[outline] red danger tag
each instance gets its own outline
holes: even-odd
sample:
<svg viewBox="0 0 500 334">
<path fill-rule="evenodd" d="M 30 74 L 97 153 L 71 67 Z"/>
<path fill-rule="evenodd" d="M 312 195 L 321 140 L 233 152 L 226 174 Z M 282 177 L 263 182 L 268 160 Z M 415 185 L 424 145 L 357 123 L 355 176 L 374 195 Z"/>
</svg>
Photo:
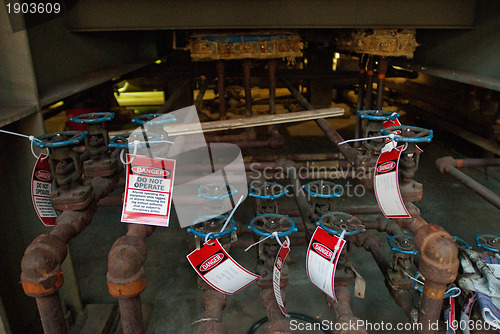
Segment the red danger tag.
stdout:
<svg viewBox="0 0 500 334">
<path fill-rule="evenodd" d="M 56 211 L 54 210 L 50 201 L 50 194 L 52 190 L 52 183 L 53 177 L 50 170 L 48 155 L 44 154 L 41 154 L 35 164 L 32 175 L 31 182 L 31 192 L 32 202 L 37 215 L 45 226 L 54 226 L 57 216 L 58 218 Z"/>
<path fill-rule="evenodd" d="M 285 308 L 281 295 L 280 280 L 281 272 L 286 260 L 287 256 L 290 251 L 289 243 L 286 240 L 282 245 L 278 253 L 274 263 L 273 272 L 273 287 L 276 300 L 279 307 L 281 311 L 286 317 L 290 317 Z"/>
<path fill-rule="evenodd" d="M 382 152 L 378 158 L 375 170 L 374 183 L 374 189 L 377 201 L 384 215 L 388 218 L 409 218 L 411 217 L 406 208 L 402 199 L 399 186 L 398 173 L 399 162 L 403 147 L 402 146 L 387 152 Z"/>
<path fill-rule="evenodd" d="M 336 301 L 336 298 L 334 290 L 334 279 L 337 263 L 346 241 L 336 236 L 332 236 L 320 227 L 317 227 L 315 232 L 312 237 L 307 251 L 306 264 L 306 270 L 310 281 L 321 290 Z"/>
<path fill-rule="evenodd" d="M 126 188 L 121 220 L 122 222 L 144 224 L 168 227 L 169 223 L 175 168 L 175 160 L 154 158 L 127 154 L 127 162 L 131 162 L 126 167 Z"/>
<path fill-rule="evenodd" d="M 194 269 L 203 280 L 215 289 L 223 293 L 231 295 L 239 291 L 256 280 L 259 276 L 247 270 L 237 263 L 224 249 L 216 239 L 204 244 L 202 248 L 194 251 L 187 255 L 187 259 Z"/>
</svg>

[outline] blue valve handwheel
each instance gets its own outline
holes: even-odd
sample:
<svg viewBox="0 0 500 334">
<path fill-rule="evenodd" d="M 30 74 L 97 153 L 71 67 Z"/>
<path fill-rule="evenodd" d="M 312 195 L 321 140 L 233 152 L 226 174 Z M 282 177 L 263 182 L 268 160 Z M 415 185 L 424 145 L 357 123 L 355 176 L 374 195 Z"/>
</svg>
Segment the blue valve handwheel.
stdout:
<svg viewBox="0 0 500 334">
<path fill-rule="evenodd" d="M 111 112 L 94 112 L 92 113 L 83 114 L 70 118 L 70 121 L 81 124 L 95 124 L 113 120 L 115 114 Z"/>
<path fill-rule="evenodd" d="M 218 200 L 230 197 L 235 195 L 238 191 L 233 185 L 224 183 L 211 183 L 209 184 L 201 185 L 198 189 L 198 197 L 199 197 L 211 200 Z"/>
<path fill-rule="evenodd" d="M 47 134 L 45 134 L 35 138 L 39 140 L 33 140 L 33 144 L 41 148 L 58 148 L 65 147 L 74 146 L 81 143 L 87 134 L 87 131 L 60 131 L 56 132 Z M 58 141 L 52 141 L 56 139 Z"/>
<path fill-rule="evenodd" d="M 273 233 L 265 230 L 265 229 L 272 230 L 281 230 L 281 232 L 278 232 L 278 237 L 286 236 L 298 230 L 295 225 L 294 221 L 290 217 L 286 215 L 274 214 L 260 214 L 253 218 L 248 226 L 254 233 L 260 236 L 274 238 Z"/>
<path fill-rule="evenodd" d="M 329 181 L 319 180 L 315 180 L 317 181 L 312 181 L 302 186 L 303 189 L 309 194 L 314 197 L 323 198 L 331 198 L 340 197 L 343 192 L 343 187 L 340 185 Z"/>
<path fill-rule="evenodd" d="M 476 242 L 478 246 L 486 250 L 498 253 L 500 253 L 500 236 L 491 234 L 484 234 L 482 235 L 476 235 Z"/>
<path fill-rule="evenodd" d="M 381 110 L 358 110 L 357 113 L 361 119 L 365 119 L 373 121 L 381 121 L 379 122 L 392 120 L 397 118 L 401 116 L 398 113 Z"/>
<path fill-rule="evenodd" d="M 229 228 L 221 232 L 213 233 L 206 233 L 196 230 L 195 225 L 211 220 L 216 219 L 220 220 L 224 222 L 228 219 L 228 215 L 213 215 L 209 216 L 201 216 L 196 219 L 192 222 L 192 226 L 187 228 L 187 232 L 191 233 L 199 237 L 204 239 L 208 236 L 209 240 L 218 238 L 229 234 L 237 230 L 237 228 L 234 219 L 230 220 Z"/>
<path fill-rule="evenodd" d="M 249 188 L 249 196 L 252 197 L 267 200 L 274 200 L 283 197 L 287 192 L 286 188 L 282 185 L 276 182 L 253 182 Z"/>
<path fill-rule="evenodd" d="M 400 253 L 407 254 L 415 255 L 419 253 L 418 252 L 415 248 L 413 242 L 414 237 L 413 236 L 405 235 L 396 235 L 388 237 L 388 242 L 392 250 Z M 411 244 L 410 242 L 411 239 Z"/>
<path fill-rule="evenodd" d="M 175 115 L 171 114 L 146 114 L 137 117 L 132 120 L 132 122 L 137 124 L 142 125 L 149 122 L 150 124 L 154 125 L 158 125 L 172 123 L 177 121 Z M 162 119 L 157 119 L 157 118 L 161 118 Z"/>
<path fill-rule="evenodd" d="M 163 136 L 157 134 L 152 132 L 148 131 L 146 140 L 144 137 L 145 133 L 143 132 L 136 132 L 121 134 L 114 136 L 110 141 L 108 147 L 112 148 L 125 149 L 133 149 L 135 144 L 134 145 L 135 136 L 137 139 L 141 144 L 139 145 L 144 145 L 148 146 L 149 144 L 158 142 L 162 144 Z M 129 141 L 131 136 L 133 137 L 130 143 Z M 144 141 L 147 140 L 147 142 Z"/>
<path fill-rule="evenodd" d="M 394 135 L 394 140 L 397 142 L 410 143 L 414 143 L 431 142 L 433 136 L 433 132 L 432 130 L 419 127 L 411 126 L 400 125 L 396 126 L 393 126 L 382 129 L 379 131 L 384 135 L 388 135 L 396 131 L 400 131 L 400 133 Z M 407 137 L 406 135 L 412 135 Z"/>
</svg>

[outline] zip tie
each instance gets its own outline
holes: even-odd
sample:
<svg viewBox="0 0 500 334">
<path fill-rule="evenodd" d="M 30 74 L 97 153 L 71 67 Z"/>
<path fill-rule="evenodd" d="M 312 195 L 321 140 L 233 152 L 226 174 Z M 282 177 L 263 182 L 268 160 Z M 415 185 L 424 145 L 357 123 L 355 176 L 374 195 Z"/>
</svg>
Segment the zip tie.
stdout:
<svg viewBox="0 0 500 334">
<path fill-rule="evenodd" d="M 448 297 L 456 297 L 460 295 L 461 294 L 461 290 L 459 287 L 455 286 L 452 287 L 445 291 L 445 295 L 450 293 L 455 290 L 457 291 L 456 293 Z M 411 279 L 415 281 L 421 285 L 424 286 L 425 284 L 424 282 L 418 279 L 413 277 L 410 275 L 405 271 L 403 272 Z"/>
<path fill-rule="evenodd" d="M 276 240 L 280 246 L 281 248 L 283 245 L 283 244 L 280 240 L 277 232 L 275 232 L 277 231 L 273 232 L 273 236 L 274 235 Z"/>
<path fill-rule="evenodd" d="M 285 241 L 286 239 L 285 243 L 286 241 L 287 247 L 285 248 L 290 248 L 291 244 L 290 240 L 288 236 L 285 236 Z"/>
<path fill-rule="evenodd" d="M 43 142 L 32 135 L 27 135 L 23 134 L 0 129 L 0 132 L 8 134 L 26 138 L 31 141 L 31 151 L 34 157 L 38 160 L 39 158 L 40 157 L 36 155 L 33 148 L 33 141 L 35 140 L 39 142 Z M 49 151 L 47 147 L 47 152 L 46 156 L 48 157 L 49 153 Z M 43 161 L 45 159 L 44 157 Z"/>
<path fill-rule="evenodd" d="M 206 244 L 211 245 L 207 242 L 209 242 L 209 236 L 212 234 L 214 234 L 214 232 L 211 232 L 207 233 L 205 237 L 204 244 Z"/>
<path fill-rule="evenodd" d="M 226 228 L 234 213 L 240 204 L 242 203 L 244 196 L 242 195 L 233 209 L 227 219 L 222 228 L 220 232 L 223 232 Z"/>
<path fill-rule="evenodd" d="M 337 144 L 337 146 L 351 142 L 355 142 L 369 140 L 384 138 L 391 138 L 393 141 L 396 134 L 392 133 L 391 134 L 385 135 L 376 136 L 372 137 L 361 138 L 355 139 L 351 139 L 343 141 Z"/>
<path fill-rule="evenodd" d="M 120 159 L 121 161 L 124 165 L 128 165 L 132 163 L 135 159 L 135 156 L 131 161 L 127 162 L 125 161 L 124 156 L 125 149 L 122 149 L 120 153 Z M 137 140 L 134 140 L 133 142 L 134 146 L 134 150 L 132 154 L 133 155 L 135 155 L 137 151 L 138 146 L 141 142 Z"/>
<path fill-rule="evenodd" d="M 257 245 L 262 242 L 269 238 L 274 236 L 274 237 L 278 238 L 278 232 L 274 231 L 276 232 L 274 232 L 262 239 L 254 243 L 245 249 L 245 253 L 247 251 L 256 245 Z"/>
<path fill-rule="evenodd" d="M 405 271 L 403 272 L 411 279 L 422 285 L 426 284 L 422 281 L 421 281 L 416 278 L 415 278 L 410 275 Z"/>
<path fill-rule="evenodd" d="M 37 141 L 41 141 L 35 138 L 35 137 L 31 135 L 30 137 L 29 135 L 29 139 L 31 143 L 30 148 L 33 155 L 37 160 L 41 157 L 39 156 L 37 156 L 34 151 L 33 141 L 36 139 Z M 46 146 L 45 148 L 47 152 L 46 155 L 42 160 L 42 161 L 46 159 L 49 155 L 49 150 Z"/>
</svg>

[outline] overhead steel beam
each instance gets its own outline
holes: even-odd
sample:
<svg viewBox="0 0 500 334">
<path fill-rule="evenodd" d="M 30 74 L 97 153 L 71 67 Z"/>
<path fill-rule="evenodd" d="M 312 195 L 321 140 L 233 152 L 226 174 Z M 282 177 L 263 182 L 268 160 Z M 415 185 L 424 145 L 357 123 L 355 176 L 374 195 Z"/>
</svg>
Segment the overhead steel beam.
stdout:
<svg viewBox="0 0 500 334">
<path fill-rule="evenodd" d="M 229 29 L 318 28 L 467 28 L 473 26 L 474 20 L 475 0 L 450 0 L 430 1 L 398 0 L 359 0 L 353 1 L 331 0 L 313 0 L 269 1 L 263 0 L 247 1 L 231 0 L 214 2 L 194 0 L 181 1 L 169 0 L 162 1 L 112 0 L 104 1 L 94 0 L 79 1 L 67 14 L 69 26 L 74 31 L 152 30 L 173 29 Z"/>
</svg>

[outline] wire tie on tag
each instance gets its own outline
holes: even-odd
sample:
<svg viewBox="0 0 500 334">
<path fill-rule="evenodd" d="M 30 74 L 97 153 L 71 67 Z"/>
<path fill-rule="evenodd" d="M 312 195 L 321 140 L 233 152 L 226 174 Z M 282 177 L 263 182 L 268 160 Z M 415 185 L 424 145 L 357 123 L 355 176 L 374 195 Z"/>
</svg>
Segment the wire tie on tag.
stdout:
<svg viewBox="0 0 500 334">
<path fill-rule="evenodd" d="M 40 157 L 35 154 L 33 145 L 33 141 L 36 140 L 41 142 L 40 140 L 36 138 L 32 135 L 30 135 L 29 138 L 31 145 L 30 144 L 31 151 L 34 157 L 38 160 Z M 49 155 L 49 150 L 46 146 L 45 148 L 47 152 L 46 155 L 42 160 L 45 160 Z"/>
<path fill-rule="evenodd" d="M 288 236 L 285 236 L 286 247 L 284 248 L 290 248 L 291 244 L 290 240 Z"/>
<path fill-rule="evenodd" d="M 258 241 L 252 244 L 248 247 L 245 250 L 245 252 L 252 248 L 253 247 L 266 240 L 269 238 L 273 237 L 273 236 L 277 238 L 278 237 L 278 233 L 277 232 L 274 232 L 272 233 Z M 276 236 L 275 234 L 276 233 Z"/>
<path fill-rule="evenodd" d="M 232 217 L 234 213 L 238 207 L 242 202 L 244 198 L 244 196 L 242 195 L 233 209 L 227 219 L 222 228 L 220 232 L 222 233 L 226 228 Z"/>
<path fill-rule="evenodd" d="M 277 242 L 280 246 L 281 248 L 283 245 L 284 244 L 280 241 L 279 236 L 277 231 L 276 231 L 272 233 L 275 238 Z"/>
<path fill-rule="evenodd" d="M 125 161 L 124 156 L 125 149 L 122 149 L 121 153 L 120 151 L 120 158 L 121 162 L 125 165 L 128 165 L 132 163 L 135 159 L 135 158 L 132 159 L 128 162 Z M 141 142 L 142 141 L 135 140 L 133 141 L 134 147 L 134 149 L 132 155 L 136 155 L 138 146 Z"/>
<path fill-rule="evenodd" d="M 211 234 L 214 234 L 214 232 L 210 232 L 208 233 L 207 233 L 204 240 L 204 244 L 206 244 L 210 245 L 209 242 L 209 238 Z"/>
<path fill-rule="evenodd" d="M 343 141 L 337 144 L 337 146 L 351 142 L 363 141 L 368 140 L 378 139 L 385 138 L 391 138 L 393 141 L 396 135 L 397 134 L 391 133 L 387 135 L 374 136 L 372 137 L 361 138 L 355 139 L 351 139 Z"/>
</svg>

